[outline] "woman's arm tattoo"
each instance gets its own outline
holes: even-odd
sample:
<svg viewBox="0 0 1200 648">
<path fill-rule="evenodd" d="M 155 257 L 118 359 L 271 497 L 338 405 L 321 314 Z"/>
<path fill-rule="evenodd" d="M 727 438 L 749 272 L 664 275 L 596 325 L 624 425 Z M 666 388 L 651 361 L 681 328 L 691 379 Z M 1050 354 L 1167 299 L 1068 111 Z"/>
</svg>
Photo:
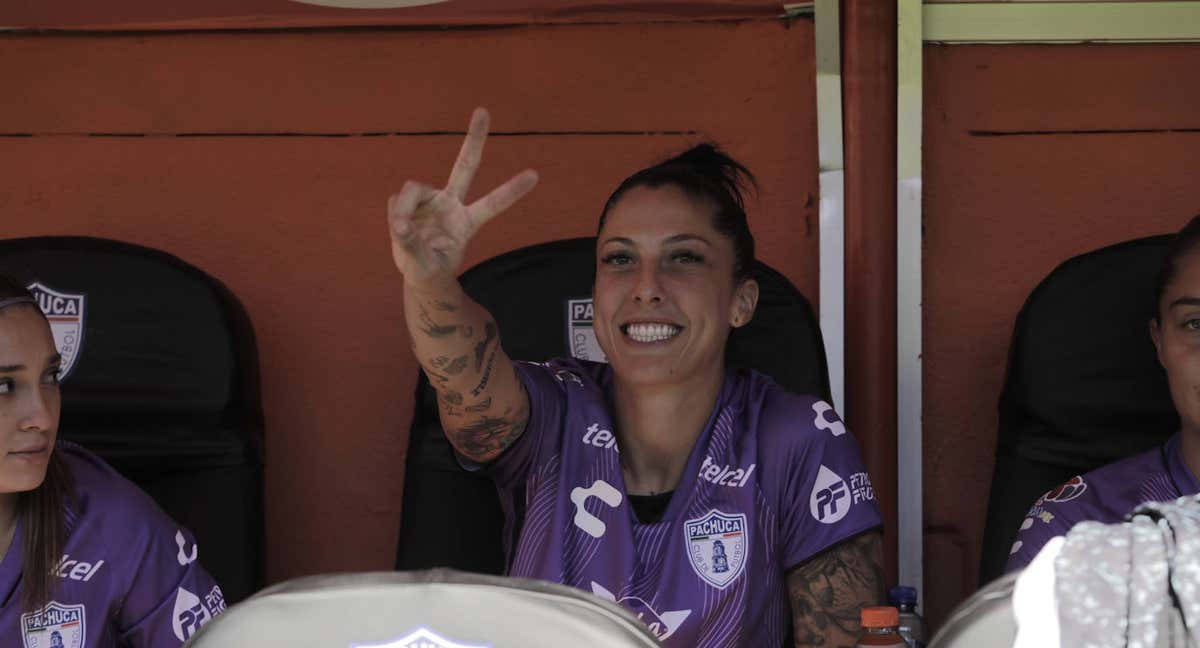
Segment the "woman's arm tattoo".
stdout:
<svg viewBox="0 0 1200 648">
<path fill-rule="evenodd" d="M 880 531 L 868 531 L 832 547 L 790 570 L 787 575 L 787 581 L 791 606 L 796 647 L 854 647 L 860 628 L 860 612 L 862 607 L 882 604 L 884 581 L 882 565 L 882 540 Z"/>
</svg>

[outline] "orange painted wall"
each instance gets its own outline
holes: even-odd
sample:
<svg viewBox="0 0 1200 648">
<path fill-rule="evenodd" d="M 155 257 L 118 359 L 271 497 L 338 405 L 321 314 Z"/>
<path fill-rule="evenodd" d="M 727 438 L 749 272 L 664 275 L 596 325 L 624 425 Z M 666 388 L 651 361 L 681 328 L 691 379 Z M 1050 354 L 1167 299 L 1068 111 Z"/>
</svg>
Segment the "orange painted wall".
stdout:
<svg viewBox="0 0 1200 648">
<path fill-rule="evenodd" d="M 927 612 L 936 624 L 956 603 L 976 589 L 979 558 L 996 439 L 997 407 L 1015 315 L 1031 290 L 1056 265 L 1071 256 L 1123 240 L 1176 230 L 1200 209 L 1200 86 L 1194 82 L 1200 65 L 1200 45 L 927 46 L 925 51 L 924 164 L 924 485 Z M 1088 326 L 1089 313 L 1078 313 L 1080 327 Z"/>
<path fill-rule="evenodd" d="M 408 422 L 417 368 L 404 333 L 398 277 L 391 264 L 384 226 L 385 197 L 410 177 L 439 183 L 448 170 L 472 106 L 489 105 L 499 135 L 490 141 L 476 189 L 487 189 L 527 164 L 542 171 L 542 185 L 524 202 L 481 231 L 468 264 L 523 244 L 592 233 L 600 202 L 625 174 L 704 137 L 715 138 L 758 173 L 763 189 L 750 214 L 763 256 L 815 300 L 817 267 L 816 202 L 817 181 L 812 23 L 769 22 L 604 25 L 440 31 L 397 30 L 125 35 L 0 35 L 0 134 L 0 237 L 63 234 L 104 236 L 151 246 L 176 254 L 222 280 L 242 299 L 254 324 L 260 346 L 267 429 L 266 518 L 269 581 L 326 571 L 390 568 L 394 559 Z"/>
</svg>

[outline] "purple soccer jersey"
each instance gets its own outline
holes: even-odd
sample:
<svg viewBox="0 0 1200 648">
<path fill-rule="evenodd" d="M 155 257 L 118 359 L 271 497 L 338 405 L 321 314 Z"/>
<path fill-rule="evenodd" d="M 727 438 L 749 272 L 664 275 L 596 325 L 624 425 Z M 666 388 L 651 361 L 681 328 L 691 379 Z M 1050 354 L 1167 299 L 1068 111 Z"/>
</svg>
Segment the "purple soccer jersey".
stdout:
<svg viewBox="0 0 1200 648">
<path fill-rule="evenodd" d="M 518 373 L 529 394 L 532 414 L 523 437 L 490 467 L 507 513 L 510 533 L 519 528 L 515 547 L 509 547 L 510 575 L 565 583 L 621 604 L 643 620 L 668 647 L 781 646 L 791 620 L 785 572 L 838 542 L 882 524 L 856 442 L 829 406 L 815 397 L 791 395 L 764 376 L 751 372 L 728 374 L 709 422 L 691 452 L 685 471 L 659 523 L 640 524 L 628 502 L 606 396 L 612 376 L 608 365 L 560 359 L 544 365 L 517 363 Z"/>
<path fill-rule="evenodd" d="M 73 444 L 60 441 L 56 450 L 66 463 L 74 481 L 76 497 L 66 516 L 67 538 L 49 603 L 37 609 L 23 609 L 21 578 L 21 528 L 17 529 L 12 545 L 0 565 L 0 637 L 4 637 L 3 645 L 27 648 L 159 648 L 179 646 L 202 625 L 224 610 L 225 604 L 219 585 L 199 566 L 197 545 L 189 532 L 175 524 L 149 497 L 93 454 Z"/>
<path fill-rule="evenodd" d="M 1180 452 L 1178 434 L 1160 447 L 1104 466 L 1081 476 L 1077 476 L 1040 497 L 1034 502 L 1022 524 L 1010 552 L 1006 572 L 1026 567 L 1051 537 L 1065 535 L 1077 522 L 1094 521 L 1109 524 L 1121 521 L 1138 506 L 1146 502 L 1162 502 L 1200 493 L 1200 483 L 1187 467 Z"/>
</svg>

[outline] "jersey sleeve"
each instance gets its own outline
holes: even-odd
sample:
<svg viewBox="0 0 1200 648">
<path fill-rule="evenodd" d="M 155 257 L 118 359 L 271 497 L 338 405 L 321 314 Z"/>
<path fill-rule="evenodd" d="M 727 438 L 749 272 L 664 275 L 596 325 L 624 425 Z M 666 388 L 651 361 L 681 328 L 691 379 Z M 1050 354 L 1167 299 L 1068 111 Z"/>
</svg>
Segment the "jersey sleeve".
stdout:
<svg viewBox="0 0 1200 648">
<path fill-rule="evenodd" d="M 1027 566 L 1044 546 L 1054 537 L 1066 535 L 1075 523 L 1083 519 L 1078 510 L 1082 502 L 1073 498 L 1070 489 L 1079 487 L 1084 484 L 1082 477 L 1077 477 L 1039 497 L 1032 505 L 1017 531 L 1005 568 L 1006 573 L 1021 569 Z"/>
<path fill-rule="evenodd" d="M 544 364 L 516 361 L 514 365 L 518 377 L 529 399 L 530 413 L 526 428 L 518 440 L 495 460 L 485 466 L 473 465 L 468 460 L 460 459 L 468 469 L 485 469 L 501 490 L 512 489 L 523 481 L 530 470 L 538 464 L 539 457 L 547 455 L 547 446 L 557 442 L 564 404 L 563 381 L 570 379 L 576 374 L 563 375 L 571 369 L 559 365 L 554 361 Z"/>
<path fill-rule="evenodd" d="M 780 537 L 780 555 L 785 569 L 791 569 L 838 543 L 865 531 L 880 527 L 882 523 L 871 481 L 863 463 L 857 443 L 830 405 L 816 398 L 781 393 L 766 410 L 760 424 L 768 426 L 760 437 L 767 443 L 761 459 L 780 484 L 777 495 Z"/>
<path fill-rule="evenodd" d="M 200 549 L 190 532 L 176 525 L 162 512 L 156 510 L 139 542 L 129 548 L 130 555 L 139 557 L 127 565 L 132 575 L 117 621 L 121 638 L 130 648 L 162 648 L 180 646 L 202 626 L 224 611 L 225 601 L 219 586 L 199 563 Z"/>
</svg>

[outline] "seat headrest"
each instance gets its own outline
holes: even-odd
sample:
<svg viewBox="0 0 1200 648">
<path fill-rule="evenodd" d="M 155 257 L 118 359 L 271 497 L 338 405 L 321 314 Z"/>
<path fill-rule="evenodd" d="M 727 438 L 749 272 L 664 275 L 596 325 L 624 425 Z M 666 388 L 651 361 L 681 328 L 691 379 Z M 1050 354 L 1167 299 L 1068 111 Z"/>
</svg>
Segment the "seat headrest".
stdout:
<svg viewBox="0 0 1200 648">
<path fill-rule="evenodd" d="M 1086 470 L 1159 444 L 1178 429 L 1178 421 L 1164 374 L 1149 336 L 1148 323 L 1153 314 L 1153 288 L 1171 236 L 1156 236 L 1118 244 L 1072 258 L 1051 272 L 1032 293 L 1017 317 L 1004 389 L 1000 399 L 1000 447 L 1028 459 Z"/>
<path fill-rule="evenodd" d="M 479 575 L 445 570 L 418 572 L 385 572 L 306 577 L 271 587 L 232 608 L 205 625 L 191 638 L 191 648 L 258 648 L 262 646 L 332 646 L 354 648 L 526 648 L 572 646 L 604 646 L 614 648 L 649 648 L 660 644 L 639 620 L 620 606 L 566 586 L 539 581 Z"/>
<path fill-rule="evenodd" d="M 169 254 L 136 245 L 86 237 L 38 237 L 0 241 L 0 271 L 32 287 L 52 325 L 66 368 L 63 386 L 65 419 L 113 416 L 155 416 L 167 413 L 194 415 L 218 414 L 229 406 L 237 388 L 235 345 L 227 313 L 228 297 L 215 279 Z"/>
</svg>

